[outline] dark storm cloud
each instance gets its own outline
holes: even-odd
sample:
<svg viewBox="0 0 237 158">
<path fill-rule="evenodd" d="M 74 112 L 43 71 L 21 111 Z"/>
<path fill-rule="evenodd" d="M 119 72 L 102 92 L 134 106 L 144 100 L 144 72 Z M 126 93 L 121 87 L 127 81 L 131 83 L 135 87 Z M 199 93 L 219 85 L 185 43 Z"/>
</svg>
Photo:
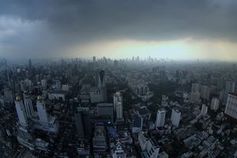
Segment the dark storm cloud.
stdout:
<svg viewBox="0 0 237 158">
<path fill-rule="evenodd" d="M 18 18 L 22 19 L 22 24 L 25 21 L 29 23 L 36 21 L 42 25 L 30 33 L 30 35 L 25 32 L 28 44 L 35 46 L 47 49 L 45 50 L 38 49 L 38 50 L 52 52 L 57 50 L 54 48 L 64 47 L 72 44 L 83 44 L 83 42 L 102 40 L 125 39 L 150 40 L 169 40 L 189 37 L 193 38 L 208 39 L 218 39 L 237 40 L 237 23 L 236 19 L 237 11 L 237 3 L 233 0 L 7 0 L 0 3 L 0 15 L 2 16 Z M 29 51 L 27 44 L 23 42 L 15 49 L 22 48 L 22 52 Z M 16 39 L 13 37 L 8 39 L 9 44 Z M 32 32 L 40 32 L 39 34 L 35 33 L 31 36 Z M 32 25 L 33 28 L 38 25 Z"/>
</svg>

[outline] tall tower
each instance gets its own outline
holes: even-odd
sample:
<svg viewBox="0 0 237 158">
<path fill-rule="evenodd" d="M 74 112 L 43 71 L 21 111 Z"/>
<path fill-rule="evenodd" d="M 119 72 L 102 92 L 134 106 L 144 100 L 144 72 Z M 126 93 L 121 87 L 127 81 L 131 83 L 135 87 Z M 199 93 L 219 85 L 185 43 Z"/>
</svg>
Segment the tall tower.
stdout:
<svg viewBox="0 0 237 158">
<path fill-rule="evenodd" d="M 48 117 L 45 104 L 44 103 L 42 98 L 40 97 L 42 96 L 38 96 L 37 101 L 37 110 L 40 122 L 43 123 L 47 123 L 48 121 Z"/>
<path fill-rule="evenodd" d="M 232 93 L 228 94 L 228 96 L 227 103 L 225 109 L 225 114 L 226 114 L 231 117 L 235 119 L 237 119 L 237 95 L 233 93 Z"/>
<path fill-rule="evenodd" d="M 171 119 L 172 125 L 175 125 L 173 126 L 178 127 L 181 119 L 181 112 L 177 109 L 172 109 Z"/>
<path fill-rule="evenodd" d="M 114 106 L 114 110 L 116 114 L 116 118 L 117 120 L 122 119 L 123 119 L 123 103 L 122 96 L 120 92 L 116 92 L 113 97 Z"/>
<path fill-rule="evenodd" d="M 34 112 L 32 102 L 30 96 L 28 94 L 24 94 L 24 105 L 27 118 L 31 118 L 34 114 Z"/>
<path fill-rule="evenodd" d="M 98 81 L 98 87 L 100 88 L 105 87 L 105 74 L 104 70 L 102 70 L 99 72 Z"/>
<path fill-rule="evenodd" d="M 159 127 L 163 127 L 165 123 L 166 111 L 165 109 L 161 109 L 157 111 L 156 124 L 156 128 Z"/>
<path fill-rule="evenodd" d="M 105 74 L 104 70 L 101 70 L 98 75 L 98 88 L 103 98 L 103 101 L 106 102 L 107 100 L 107 91 L 105 83 Z"/>
<path fill-rule="evenodd" d="M 20 125 L 24 127 L 28 125 L 27 116 L 26 114 L 24 105 L 22 100 L 20 96 L 17 96 L 16 99 L 15 104 L 16 110 Z"/>
</svg>

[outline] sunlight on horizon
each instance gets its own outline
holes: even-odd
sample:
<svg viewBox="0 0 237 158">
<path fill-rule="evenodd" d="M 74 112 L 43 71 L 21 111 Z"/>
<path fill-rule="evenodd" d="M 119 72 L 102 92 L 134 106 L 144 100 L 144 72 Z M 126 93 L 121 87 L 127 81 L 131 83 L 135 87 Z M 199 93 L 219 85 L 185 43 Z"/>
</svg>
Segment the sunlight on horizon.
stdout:
<svg viewBox="0 0 237 158">
<path fill-rule="evenodd" d="M 157 58 L 165 58 L 177 60 L 193 60 L 197 59 L 212 60 L 225 60 L 230 61 L 237 57 L 237 55 L 235 52 L 237 48 L 236 44 L 228 41 L 210 41 L 206 40 L 198 41 L 191 39 L 187 38 L 187 39 L 174 40 L 166 41 L 148 41 L 128 40 L 104 41 L 96 42 L 81 46 L 78 46 L 68 51 L 72 52 L 72 56 L 76 56 L 81 53 L 83 57 L 90 57 L 94 55 L 100 57 L 104 56 L 112 58 L 129 58 L 135 56 L 139 56 L 142 58 L 152 57 Z"/>
</svg>

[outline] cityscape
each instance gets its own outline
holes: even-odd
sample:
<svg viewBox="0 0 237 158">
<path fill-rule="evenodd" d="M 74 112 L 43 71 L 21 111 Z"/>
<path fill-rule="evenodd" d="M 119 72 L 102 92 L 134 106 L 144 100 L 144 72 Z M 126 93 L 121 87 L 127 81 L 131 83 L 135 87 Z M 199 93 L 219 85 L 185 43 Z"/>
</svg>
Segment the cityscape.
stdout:
<svg viewBox="0 0 237 158">
<path fill-rule="evenodd" d="M 58 0 L 1 0 L 0 5 L 0 158 L 237 158 L 237 28 L 237 0 L 231 0 Z"/>
<path fill-rule="evenodd" d="M 237 128 L 236 124 L 237 114 L 236 75 L 237 65 L 233 63 L 200 62 L 200 61 L 186 63 L 153 59 L 142 60 L 137 57 L 126 60 L 115 60 L 94 57 L 90 60 L 74 59 L 65 59 L 43 63 L 35 63 L 30 58 L 27 64 L 21 65 L 9 65 L 5 59 L 1 60 L 1 94 L 0 99 L 1 107 L 1 124 L 0 141 L 2 157 L 106 157 L 121 158 L 132 157 L 159 158 L 178 157 L 182 158 L 201 157 L 237 157 Z"/>
</svg>

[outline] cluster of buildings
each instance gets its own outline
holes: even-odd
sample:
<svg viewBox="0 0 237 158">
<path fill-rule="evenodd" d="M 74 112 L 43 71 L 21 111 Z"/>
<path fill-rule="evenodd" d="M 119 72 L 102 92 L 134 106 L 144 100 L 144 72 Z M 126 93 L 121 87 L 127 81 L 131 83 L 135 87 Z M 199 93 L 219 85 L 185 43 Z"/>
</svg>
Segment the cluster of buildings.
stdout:
<svg viewBox="0 0 237 158">
<path fill-rule="evenodd" d="M 173 158 L 177 157 L 186 158 L 198 157 L 202 158 L 237 157 L 237 123 L 237 99 L 235 83 L 236 74 L 232 72 L 237 69 L 234 65 L 225 65 L 210 63 L 177 63 L 172 61 L 168 62 L 153 60 L 146 61 L 138 58 L 122 60 L 114 60 L 105 58 L 99 59 L 93 56 L 93 60 L 68 59 L 55 62 L 32 64 L 31 59 L 27 65 L 9 65 L 5 62 L 0 62 L 0 152 L 6 157 L 59 157 L 97 157 L 130 158 L 138 157 L 147 158 Z"/>
</svg>

